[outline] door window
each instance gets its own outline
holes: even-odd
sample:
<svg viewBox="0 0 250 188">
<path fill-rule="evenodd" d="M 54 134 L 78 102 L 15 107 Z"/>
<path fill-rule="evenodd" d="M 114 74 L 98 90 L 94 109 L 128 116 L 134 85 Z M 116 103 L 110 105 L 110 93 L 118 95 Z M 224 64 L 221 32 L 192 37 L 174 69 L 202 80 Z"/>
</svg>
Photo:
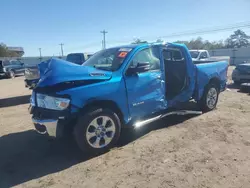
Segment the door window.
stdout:
<svg viewBox="0 0 250 188">
<path fill-rule="evenodd" d="M 160 70 L 160 63 L 159 52 L 157 48 L 156 47 L 152 47 L 140 51 L 135 55 L 130 65 L 131 69 L 132 67 L 136 67 L 138 63 L 149 63 L 150 65 L 150 70 Z"/>
<path fill-rule="evenodd" d="M 18 61 L 11 61 L 12 66 L 13 65 L 16 65 L 21 66 L 21 63 Z"/>
<path fill-rule="evenodd" d="M 163 57 L 165 61 L 169 61 L 174 62 L 176 61 L 180 62 L 178 61 L 183 61 L 185 60 L 183 56 L 181 51 L 178 49 L 171 48 L 169 49 L 164 49 L 163 52 Z"/>
</svg>

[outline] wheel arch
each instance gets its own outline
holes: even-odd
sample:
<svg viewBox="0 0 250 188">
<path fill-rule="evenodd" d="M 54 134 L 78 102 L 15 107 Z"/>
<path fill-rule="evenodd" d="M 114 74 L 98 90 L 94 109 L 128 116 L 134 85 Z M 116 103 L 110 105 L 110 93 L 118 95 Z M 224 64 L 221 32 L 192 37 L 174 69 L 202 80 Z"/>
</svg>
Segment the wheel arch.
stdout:
<svg viewBox="0 0 250 188">
<path fill-rule="evenodd" d="M 121 122 L 121 125 L 124 125 L 124 115 L 119 107 L 116 102 L 115 102 L 111 100 L 94 100 L 89 102 L 85 105 L 83 107 L 80 111 L 81 114 L 85 114 L 86 113 L 92 109 L 100 107 L 101 108 L 107 108 L 115 112 L 118 116 Z"/>
<path fill-rule="evenodd" d="M 220 92 L 221 88 L 221 82 L 219 77 L 215 76 L 212 77 L 207 79 L 206 82 L 200 83 L 196 86 L 196 88 L 194 92 L 193 98 L 197 101 L 199 101 L 202 97 L 206 87 L 211 84 L 215 84 L 218 88 L 218 92 Z"/>
<path fill-rule="evenodd" d="M 215 77 L 211 78 L 206 86 L 210 84 L 215 84 L 218 88 L 218 93 L 220 91 L 221 87 L 220 83 L 220 79 L 218 77 Z"/>
</svg>

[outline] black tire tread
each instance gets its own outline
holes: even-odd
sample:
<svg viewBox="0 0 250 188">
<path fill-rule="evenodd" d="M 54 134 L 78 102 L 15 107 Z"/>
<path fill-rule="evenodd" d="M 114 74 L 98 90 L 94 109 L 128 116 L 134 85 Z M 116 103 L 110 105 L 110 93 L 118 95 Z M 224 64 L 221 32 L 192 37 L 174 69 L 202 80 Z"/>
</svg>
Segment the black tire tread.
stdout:
<svg viewBox="0 0 250 188">
<path fill-rule="evenodd" d="M 111 148 L 115 145 L 118 140 L 120 136 L 121 128 L 121 122 L 117 114 L 109 109 L 101 108 L 95 107 L 97 108 L 92 108 L 88 110 L 85 114 L 80 116 L 78 120 L 74 129 L 74 135 L 76 142 L 81 150 L 84 152 L 88 152 L 94 154 L 102 153 L 109 150 Z M 114 138 L 111 143 L 107 146 L 99 149 L 93 148 L 89 145 L 85 137 L 85 133 L 89 122 L 99 114 L 108 114 L 113 120 L 116 126 L 117 130 Z"/>
<path fill-rule="evenodd" d="M 198 100 L 198 104 L 200 108 L 203 112 L 207 112 L 213 110 L 215 107 L 216 109 L 217 101 L 218 103 L 219 91 L 219 86 L 217 84 L 213 83 L 210 83 L 205 87 L 202 98 L 201 98 L 199 102 Z M 209 90 L 212 87 L 216 88 L 217 92 L 217 100 L 214 108 L 212 109 L 210 109 L 207 105 L 206 100 L 207 94 Z"/>
</svg>

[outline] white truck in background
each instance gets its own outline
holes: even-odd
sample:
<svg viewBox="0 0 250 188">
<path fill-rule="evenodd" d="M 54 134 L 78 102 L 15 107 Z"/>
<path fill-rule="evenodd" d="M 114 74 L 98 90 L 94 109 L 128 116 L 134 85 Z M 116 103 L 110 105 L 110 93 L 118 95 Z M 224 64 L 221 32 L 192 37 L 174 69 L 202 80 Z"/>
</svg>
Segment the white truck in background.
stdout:
<svg viewBox="0 0 250 188">
<path fill-rule="evenodd" d="M 189 50 L 190 53 L 193 61 L 195 64 L 206 63 L 217 61 L 225 61 L 230 62 L 230 56 L 210 56 L 209 52 L 206 50 Z"/>
</svg>

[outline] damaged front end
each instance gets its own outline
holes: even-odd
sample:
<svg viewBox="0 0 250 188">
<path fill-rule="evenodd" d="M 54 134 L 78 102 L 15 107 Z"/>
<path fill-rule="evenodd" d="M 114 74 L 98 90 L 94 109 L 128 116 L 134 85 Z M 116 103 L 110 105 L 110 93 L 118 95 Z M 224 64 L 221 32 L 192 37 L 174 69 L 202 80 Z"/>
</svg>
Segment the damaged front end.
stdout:
<svg viewBox="0 0 250 188">
<path fill-rule="evenodd" d="M 53 59 L 44 66 L 45 67 L 41 73 L 41 77 L 37 85 L 34 89 L 32 95 L 30 103 L 30 114 L 32 114 L 32 120 L 36 129 L 38 133 L 42 134 L 46 134 L 52 137 L 61 137 L 68 133 L 72 132 L 73 124 L 75 124 L 76 119 L 77 115 L 75 108 L 78 105 L 73 103 L 72 102 L 70 90 L 66 95 L 61 93 L 78 87 L 84 87 L 88 85 L 106 81 L 111 78 L 111 73 L 106 71 L 98 70 L 92 67 L 81 66 L 69 63 L 65 61 L 58 59 Z"/>
</svg>

